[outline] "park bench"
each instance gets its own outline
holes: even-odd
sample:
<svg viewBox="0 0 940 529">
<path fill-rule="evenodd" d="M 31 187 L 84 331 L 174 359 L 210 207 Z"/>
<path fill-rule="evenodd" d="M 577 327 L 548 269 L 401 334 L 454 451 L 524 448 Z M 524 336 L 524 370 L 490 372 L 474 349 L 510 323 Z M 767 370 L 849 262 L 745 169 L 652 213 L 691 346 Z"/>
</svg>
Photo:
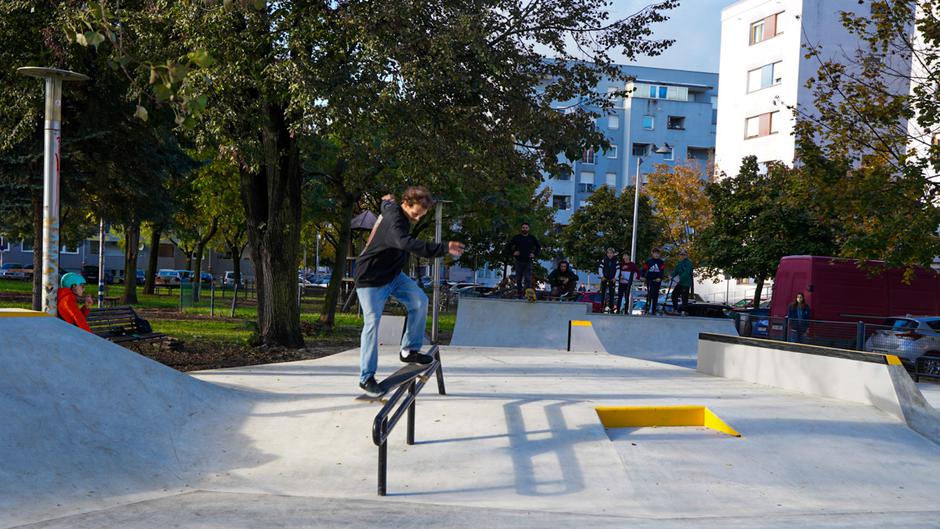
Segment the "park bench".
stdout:
<svg viewBox="0 0 940 529">
<path fill-rule="evenodd" d="M 134 343 L 161 343 L 169 339 L 165 334 L 153 332 L 149 322 L 139 317 L 131 306 L 121 306 L 120 307 L 92 309 L 87 317 L 87 321 L 94 334 L 120 345 L 126 345 Z"/>
</svg>

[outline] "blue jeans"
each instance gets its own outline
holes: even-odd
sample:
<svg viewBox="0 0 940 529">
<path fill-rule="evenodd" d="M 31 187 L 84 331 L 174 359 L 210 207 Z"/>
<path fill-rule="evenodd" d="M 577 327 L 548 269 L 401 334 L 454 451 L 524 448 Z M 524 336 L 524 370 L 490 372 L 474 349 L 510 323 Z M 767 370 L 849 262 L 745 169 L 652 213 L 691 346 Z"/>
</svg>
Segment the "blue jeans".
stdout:
<svg viewBox="0 0 940 529">
<path fill-rule="evenodd" d="M 419 351 L 423 345 L 428 305 L 428 297 L 418 286 L 416 282 L 401 272 L 391 283 L 378 287 L 361 287 L 356 289 L 358 298 L 363 311 L 364 323 L 361 335 L 360 360 L 360 382 L 364 382 L 376 374 L 378 362 L 378 327 L 384 307 L 389 297 L 393 296 L 407 308 L 407 325 L 401 344 L 402 349 Z"/>
</svg>

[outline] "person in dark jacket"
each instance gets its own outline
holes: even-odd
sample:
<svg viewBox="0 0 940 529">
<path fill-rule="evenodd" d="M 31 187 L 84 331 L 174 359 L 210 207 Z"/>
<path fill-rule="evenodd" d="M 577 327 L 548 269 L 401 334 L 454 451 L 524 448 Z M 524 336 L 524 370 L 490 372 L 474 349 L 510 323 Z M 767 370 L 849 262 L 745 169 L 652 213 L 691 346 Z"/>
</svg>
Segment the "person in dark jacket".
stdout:
<svg viewBox="0 0 940 529">
<path fill-rule="evenodd" d="M 356 261 L 355 272 L 356 290 L 363 313 L 364 323 L 361 335 L 360 366 L 360 386 L 371 398 L 384 394 L 375 379 L 378 361 L 378 327 L 386 301 L 392 295 L 407 308 L 407 327 L 401 343 L 400 361 L 404 362 L 426 364 L 434 360 L 430 357 L 419 352 L 423 344 L 429 298 L 415 282 L 401 271 L 410 253 L 426 258 L 440 257 L 448 253 L 458 258 L 464 250 L 464 244 L 454 241 L 444 244 L 423 241 L 410 236 L 411 224 L 418 221 L 429 211 L 433 204 L 429 191 L 422 187 L 409 187 L 403 195 L 401 205 L 396 204 L 392 195 L 384 196 L 380 215 L 374 226 L 364 249 Z"/>
<path fill-rule="evenodd" d="M 630 314 L 632 307 L 623 306 L 624 300 L 629 304 L 630 302 L 630 295 L 634 281 L 639 272 L 639 269 L 634 262 L 630 260 L 629 256 L 625 254 L 619 264 L 618 269 L 619 284 L 617 302 L 617 310 L 622 309 L 624 314 Z"/>
<path fill-rule="evenodd" d="M 548 279 L 551 289 L 551 295 L 554 297 L 562 296 L 573 297 L 578 282 L 579 276 L 570 269 L 570 264 L 566 261 L 561 261 L 556 269 L 549 274 Z"/>
<path fill-rule="evenodd" d="M 809 305 L 807 304 L 803 292 L 796 293 L 796 300 L 788 306 L 788 320 L 789 332 L 788 341 L 800 343 L 803 339 L 805 333 L 809 326 L 809 321 L 811 317 L 811 313 Z"/>
<path fill-rule="evenodd" d="M 602 299 L 601 304 L 604 308 L 605 313 L 611 312 L 614 308 L 614 303 L 617 274 L 619 270 L 619 262 L 613 248 L 607 248 L 605 256 L 603 257 L 598 270 L 600 277 L 600 287 L 602 295 Z"/>
<path fill-rule="evenodd" d="M 664 262 L 660 258 L 660 252 L 659 248 L 653 248 L 651 258 L 644 263 L 641 274 L 645 278 L 647 290 L 647 296 L 645 312 L 655 316 L 659 297 L 661 284 L 664 273 Z"/>
<path fill-rule="evenodd" d="M 671 279 L 677 280 L 677 284 L 673 287 L 672 298 L 673 307 L 676 312 L 686 313 L 688 308 L 688 301 L 690 292 L 693 285 L 693 273 L 694 269 L 692 263 L 688 257 L 688 252 L 682 249 L 679 254 L 680 260 L 672 272 Z M 681 306 L 679 305 L 680 297 L 682 302 Z"/>
<path fill-rule="evenodd" d="M 506 246 L 506 253 L 511 255 L 514 259 L 514 269 L 516 277 L 516 287 L 518 297 L 522 297 L 524 289 L 532 288 L 532 269 L 533 261 L 539 256 L 541 248 L 540 244 L 536 237 L 530 234 L 530 226 L 528 222 L 521 223 L 521 232 L 513 237 Z"/>
</svg>

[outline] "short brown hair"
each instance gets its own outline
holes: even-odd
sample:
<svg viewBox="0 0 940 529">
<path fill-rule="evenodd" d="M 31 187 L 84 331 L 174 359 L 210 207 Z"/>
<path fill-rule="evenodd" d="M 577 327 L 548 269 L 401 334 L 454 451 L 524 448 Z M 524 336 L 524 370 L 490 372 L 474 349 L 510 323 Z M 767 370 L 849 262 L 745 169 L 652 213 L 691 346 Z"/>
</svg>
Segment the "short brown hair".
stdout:
<svg viewBox="0 0 940 529">
<path fill-rule="evenodd" d="M 430 210 L 434 204 L 430 191 L 426 188 L 422 186 L 411 186 L 405 190 L 402 196 L 403 203 L 410 205 L 419 204 L 427 210 Z"/>
</svg>

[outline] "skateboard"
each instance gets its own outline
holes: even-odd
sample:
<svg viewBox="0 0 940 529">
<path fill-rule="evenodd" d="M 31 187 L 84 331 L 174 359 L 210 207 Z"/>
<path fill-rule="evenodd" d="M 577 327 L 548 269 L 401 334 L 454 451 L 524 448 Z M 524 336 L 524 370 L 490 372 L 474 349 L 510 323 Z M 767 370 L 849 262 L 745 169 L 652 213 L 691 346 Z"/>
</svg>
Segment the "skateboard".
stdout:
<svg viewBox="0 0 940 529">
<path fill-rule="evenodd" d="M 407 364 L 391 375 L 379 382 L 379 387 L 385 391 L 382 395 L 375 397 L 371 397 L 364 394 L 357 396 L 355 400 L 374 402 L 386 402 L 388 393 L 402 384 L 409 382 L 416 377 L 418 373 L 425 371 L 429 366 L 425 364 Z"/>
<path fill-rule="evenodd" d="M 536 302 L 537 298 L 537 296 L 536 291 L 532 288 L 527 288 L 525 291 L 525 298 L 527 302 L 532 303 Z"/>
</svg>

